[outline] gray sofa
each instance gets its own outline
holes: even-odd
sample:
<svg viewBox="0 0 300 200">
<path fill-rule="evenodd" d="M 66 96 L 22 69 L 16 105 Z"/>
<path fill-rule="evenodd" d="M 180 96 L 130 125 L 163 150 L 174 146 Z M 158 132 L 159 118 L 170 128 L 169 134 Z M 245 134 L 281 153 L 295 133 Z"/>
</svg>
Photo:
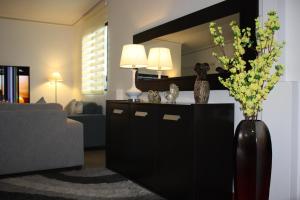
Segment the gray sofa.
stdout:
<svg viewBox="0 0 300 200">
<path fill-rule="evenodd" d="M 83 127 L 81 123 L 67 118 L 65 113 L 59 104 L 0 104 L 0 175 L 19 173 L 24 172 L 44 170 L 77 166 L 82 166 L 84 162 L 83 135 Z"/>
</svg>

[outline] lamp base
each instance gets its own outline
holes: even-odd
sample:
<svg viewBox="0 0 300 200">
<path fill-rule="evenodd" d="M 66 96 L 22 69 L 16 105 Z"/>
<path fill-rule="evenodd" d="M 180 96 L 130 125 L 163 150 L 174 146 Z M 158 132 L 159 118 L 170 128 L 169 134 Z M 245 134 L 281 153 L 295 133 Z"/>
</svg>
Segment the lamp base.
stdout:
<svg viewBox="0 0 300 200">
<path fill-rule="evenodd" d="M 138 97 L 143 93 L 138 89 L 135 87 L 131 87 L 130 89 L 126 91 L 126 93 L 129 98 L 129 100 L 133 101 L 134 102 L 139 101 Z"/>
<path fill-rule="evenodd" d="M 158 79 L 161 79 L 162 73 L 162 71 L 160 70 L 157 71 L 158 75 Z"/>
<path fill-rule="evenodd" d="M 139 101 L 138 97 L 142 94 L 141 90 L 140 90 L 137 88 L 136 87 L 135 82 L 137 69 L 133 68 L 132 71 L 132 84 L 131 88 L 126 91 L 126 93 L 130 100 L 132 100 L 134 102 Z"/>
</svg>

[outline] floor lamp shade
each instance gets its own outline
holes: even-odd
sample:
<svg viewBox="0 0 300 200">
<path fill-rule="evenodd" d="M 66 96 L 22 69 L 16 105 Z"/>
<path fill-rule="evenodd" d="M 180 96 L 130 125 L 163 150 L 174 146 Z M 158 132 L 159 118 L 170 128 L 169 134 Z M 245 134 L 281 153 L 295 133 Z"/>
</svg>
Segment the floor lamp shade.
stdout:
<svg viewBox="0 0 300 200">
<path fill-rule="evenodd" d="M 120 67 L 123 68 L 127 68 L 132 69 L 132 85 L 131 87 L 126 93 L 131 100 L 135 101 L 139 98 L 138 97 L 142 92 L 138 89 L 136 88 L 135 83 L 135 76 L 137 69 L 138 68 L 142 68 L 147 67 L 147 57 L 145 49 L 143 45 L 137 44 L 128 44 L 123 46 L 120 63 Z"/>
<path fill-rule="evenodd" d="M 53 72 L 50 77 L 49 80 L 52 81 L 62 82 L 63 80 L 61 74 L 58 72 Z"/>
</svg>

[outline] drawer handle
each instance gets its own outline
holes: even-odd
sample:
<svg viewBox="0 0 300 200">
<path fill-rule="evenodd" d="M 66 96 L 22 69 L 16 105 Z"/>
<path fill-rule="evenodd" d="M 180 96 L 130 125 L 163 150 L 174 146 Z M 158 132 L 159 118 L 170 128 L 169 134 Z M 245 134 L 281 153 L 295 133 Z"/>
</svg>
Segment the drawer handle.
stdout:
<svg viewBox="0 0 300 200">
<path fill-rule="evenodd" d="M 114 109 L 113 112 L 115 114 L 122 114 L 124 111 L 120 109 Z"/>
<path fill-rule="evenodd" d="M 135 114 L 135 116 L 140 117 L 145 117 L 149 114 L 146 112 L 136 111 Z"/>
<path fill-rule="evenodd" d="M 164 114 L 163 119 L 163 120 L 176 121 L 177 121 L 181 118 L 180 115 L 174 115 Z"/>
</svg>

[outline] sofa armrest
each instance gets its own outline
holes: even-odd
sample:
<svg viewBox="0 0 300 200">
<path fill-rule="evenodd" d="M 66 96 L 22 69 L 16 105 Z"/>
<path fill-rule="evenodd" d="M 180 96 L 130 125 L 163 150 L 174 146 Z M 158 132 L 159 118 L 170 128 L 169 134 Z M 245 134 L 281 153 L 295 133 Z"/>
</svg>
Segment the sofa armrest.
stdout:
<svg viewBox="0 0 300 200">
<path fill-rule="evenodd" d="M 67 119 L 67 130 L 68 140 L 70 141 L 70 145 L 73 145 L 69 148 L 74 150 L 73 151 L 70 155 L 71 157 L 71 159 L 78 159 L 78 157 L 82 166 L 84 163 L 84 147 L 83 124 L 77 121 L 71 119 Z"/>
<path fill-rule="evenodd" d="M 82 123 L 84 127 L 84 143 L 86 148 L 97 147 L 104 147 L 105 145 L 105 123 L 106 123 L 105 119 L 105 115 L 99 114 L 81 114 L 77 115 L 72 115 L 67 117 Z"/>
</svg>

